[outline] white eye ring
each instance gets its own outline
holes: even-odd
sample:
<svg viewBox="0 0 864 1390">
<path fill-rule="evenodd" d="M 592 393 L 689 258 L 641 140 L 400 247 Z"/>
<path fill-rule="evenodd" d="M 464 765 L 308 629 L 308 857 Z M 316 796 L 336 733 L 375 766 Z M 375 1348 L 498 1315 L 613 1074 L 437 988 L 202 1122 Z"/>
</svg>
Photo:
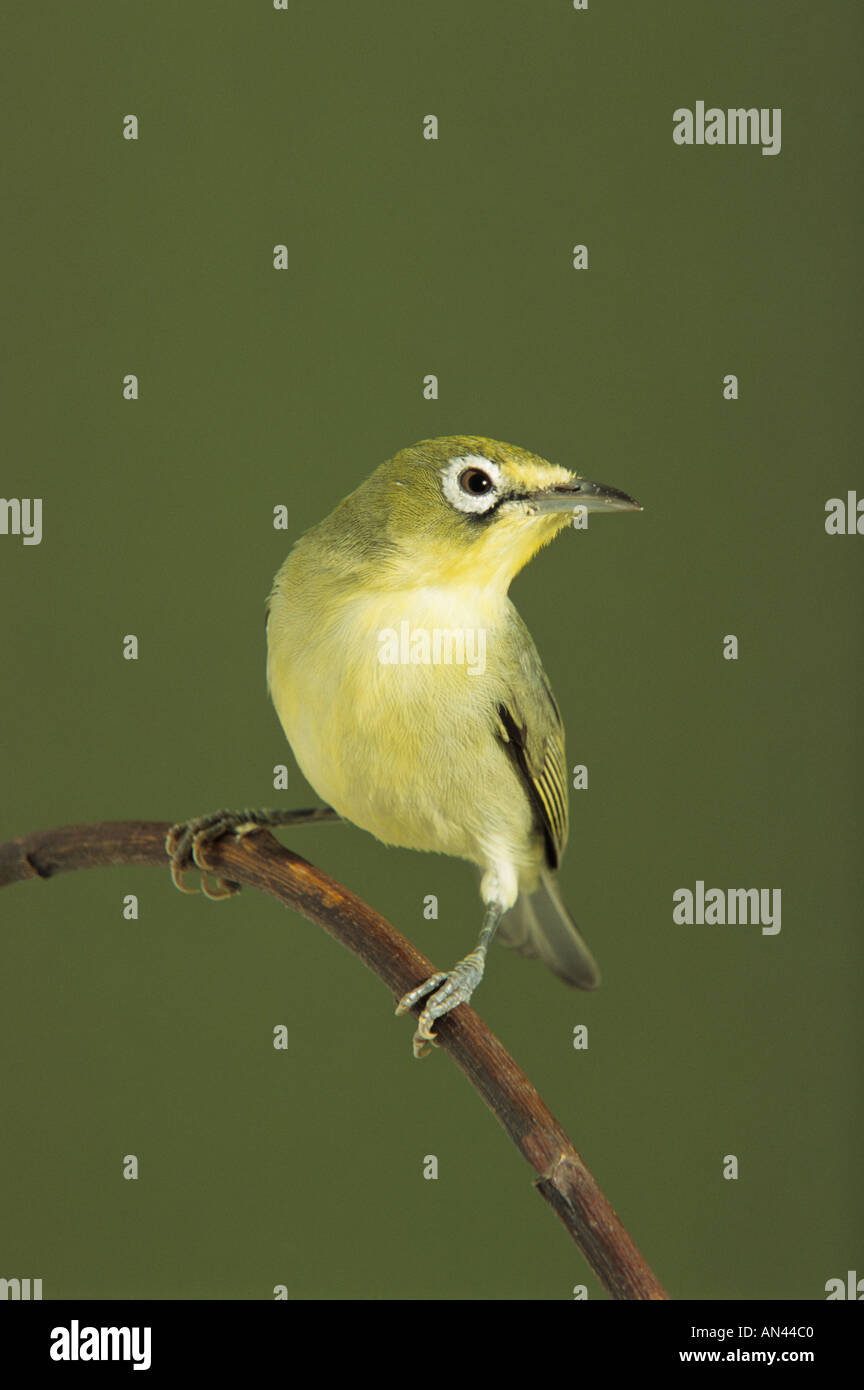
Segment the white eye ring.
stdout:
<svg viewBox="0 0 864 1390">
<path fill-rule="evenodd" d="M 498 501 L 501 482 L 501 469 L 497 464 L 481 456 L 468 455 L 451 458 L 442 471 L 442 490 L 446 499 L 455 509 L 465 513 L 482 514 L 488 512 Z M 460 485 L 460 477 L 469 468 L 477 468 L 489 477 L 492 487 L 486 492 L 477 494 L 466 492 Z"/>
</svg>

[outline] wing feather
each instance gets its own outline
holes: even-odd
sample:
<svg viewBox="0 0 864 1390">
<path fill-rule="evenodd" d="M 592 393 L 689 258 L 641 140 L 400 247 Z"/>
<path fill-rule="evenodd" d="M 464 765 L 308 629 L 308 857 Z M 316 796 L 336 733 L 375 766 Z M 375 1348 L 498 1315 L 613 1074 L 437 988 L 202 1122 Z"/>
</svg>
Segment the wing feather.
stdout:
<svg viewBox="0 0 864 1390">
<path fill-rule="evenodd" d="M 568 829 L 567 789 L 564 768 L 563 730 L 557 710 L 551 697 L 547 709 L 551 716 L 546 722 L 546 731 L 532 730 L 528 721 L 521 713 L 515 700 L 499 704 L 498 711 L 503 741 L 535 812 L 538 825 L 545 839 L 547 864 L 552 868 L 558 868 L 567 839 Z"/>
</svg>

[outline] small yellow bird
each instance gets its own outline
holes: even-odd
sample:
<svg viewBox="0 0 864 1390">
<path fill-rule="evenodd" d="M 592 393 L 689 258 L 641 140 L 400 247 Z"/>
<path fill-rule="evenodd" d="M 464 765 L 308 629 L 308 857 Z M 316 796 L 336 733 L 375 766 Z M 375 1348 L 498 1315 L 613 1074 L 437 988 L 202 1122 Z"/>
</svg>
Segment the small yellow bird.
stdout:
<svg viewBox="0 0 864 1390">
<path fill-rule="evenodd" d="M 566 983 L 588 990 L 600 983 L 596 964 L 560 897 L 555 878 L 568 835 L 568 782 L 562 719 L 534 643 L 507 594 L 517 572 L 580 512 L 642 510 L 638 502 L 614 488 L 596 484 L 515 446 L 476 436 L 453 436 L 420 442 L 397 453 L 295 544 L 275 579 L 267 605 L 268 681 L 271 697 L 300 768 L 327 805 L 311 811 L 221 811 L 173 826 L 165 842 L 175 884 L 185 890 L 183 872 L 198 859 L 195 848 L 226 833 L 342 817 L 389 844 L 459 856 L 479 866 L 484 916 L 477 948 L 447 972 L 435 974 L 402 997 L 396 1013 L 404 1013 L 426 997 L 412 1045 L 417 1058 L 429 1051 L 435 1020 L 469 999 L 484 973 L 487 949 L 495 934 L 524 955 L 538 957 Z M 210 897 L 223 897 L 238 886 L 222 879 L 214 890 L 203 888 Z"/>
<path fill-rule="evenodd" d="M 435 974 L 401 999 L 397 1014 L 426 997 L 414 1038 L 415 1056 L 427 1052 L 436 1019 L 470 999 L 484 972 L 488 947 L 495 934 L 525 955 L 538 956 L 566 983 L 590 990 L 600 982 L 595 962 L 561 900 L 554 879 L 568 835 L 568 781 L 562 720 L 534 643 L 508 596 L 509 583 L 538 550 L 571 522 L 575 510 L 642 510 L 627 494 L 582 478 L 518 447 L 481 437 L 455 436 L 420 442 L 397 453 L 296 543 L 276 577 L 267 607 L 268 685 L 283 728 L 304 776 L 324 801 L 344 818 L 391 845 L 458 856 L 479 866 L 484 917 L 477 948 L 446 973 Z"/>
</svg>

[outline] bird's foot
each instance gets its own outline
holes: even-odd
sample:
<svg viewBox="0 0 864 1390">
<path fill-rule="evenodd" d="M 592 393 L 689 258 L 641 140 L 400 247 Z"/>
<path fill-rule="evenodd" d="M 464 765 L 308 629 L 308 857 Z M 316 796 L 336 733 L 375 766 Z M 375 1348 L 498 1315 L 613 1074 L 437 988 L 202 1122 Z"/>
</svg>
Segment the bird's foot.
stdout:
<svg viewBox="0 0 864 1390">
<path fill-rule="evenodd" d="M 185 872 L 194 867 L 202 873 L 201 890 L 207 897 L 216 900 L 231 896 L 240 890 L 240 884 L 211 873 L 202 861 L 200 854 L 201 848 L 230 832 L 240 837 L 264 828 L 261 822 L 265 813 L 244 811 L 234 812 L 223 810 L 173 825 L 166 838 L 165 847 L 170 860 L 171 877 L 176 887 L 186 893 L 195 893 L 199 889 L 188 887 L 184 880 Z"/>
<path fill-rule="evenodd" d="M 428 1054 L 431 1045 L 437 1045 L 433 1025 L 436 1019 L 448 1013 L 462 1003 L 467 1003 L 483 976 L 485 964 L 485 952 L 478 949 L 470 954 L 450 971 L 436 973 L 403 996 L 395 1010 L 397 1016 L 407 1012 L 424 996 L 431 995 L 421 1013 L 413 1040 L 413 1054 L 418 1060 Z"/>
<path fill-rule="evenodd" d="M 239 891 L 240 885 L 233 881 L 211 874 L 199 857 L 199 848 L 231 832 L 239 838 L 263 829 L 338 820 L 342 819 L 329 805 L 300 810 L 247 810 L 235 811 L 223 810 L 175 824 L 166 837 L 165 848 L 169 858 L 172 880 L 177 888 L 186 893 L 196 893 L 198 889 L 186 887 L 184 873 L 194 867 L 202 873 L 202 891 L 211 899 L 222 899 Z M 209 885 L 208 876 L 215 880 L 215 888 Z"/>
</svg>

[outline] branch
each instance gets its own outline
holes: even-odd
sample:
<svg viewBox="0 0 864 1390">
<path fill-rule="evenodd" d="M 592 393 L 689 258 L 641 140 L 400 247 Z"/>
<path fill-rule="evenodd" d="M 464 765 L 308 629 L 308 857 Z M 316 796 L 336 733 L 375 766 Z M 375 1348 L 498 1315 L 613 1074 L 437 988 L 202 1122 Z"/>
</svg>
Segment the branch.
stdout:
<svg viewBox="0 0 864 1390">
<path fill-rule="evenodd" d="M 668 1298 L 568 1137 L 523 1073 L 471 1007 L 463 1004 L 436 1024 L 440 1046 L 464 1072 L 538 1176 L 534 1184 L 559 1217 L 612 1298 L 623 1300 L 662 1300 Z M 214 874 L 262 890 L 315 923 L 352 952 L 384 981 L 397 1000 L 436 969 L 416 948 L 359 898 L 263 831 L 238 839 L 230 835 L 206 845 L 200 858 Z M 46 879 L 63 872 L 109 865 L 168 866 L 164 844 L 170 825 L 159 822 L 127 822 L 72 826 L 21 836 L 0 846 L 0 887 L 35 877 Z"/>
</svg>

